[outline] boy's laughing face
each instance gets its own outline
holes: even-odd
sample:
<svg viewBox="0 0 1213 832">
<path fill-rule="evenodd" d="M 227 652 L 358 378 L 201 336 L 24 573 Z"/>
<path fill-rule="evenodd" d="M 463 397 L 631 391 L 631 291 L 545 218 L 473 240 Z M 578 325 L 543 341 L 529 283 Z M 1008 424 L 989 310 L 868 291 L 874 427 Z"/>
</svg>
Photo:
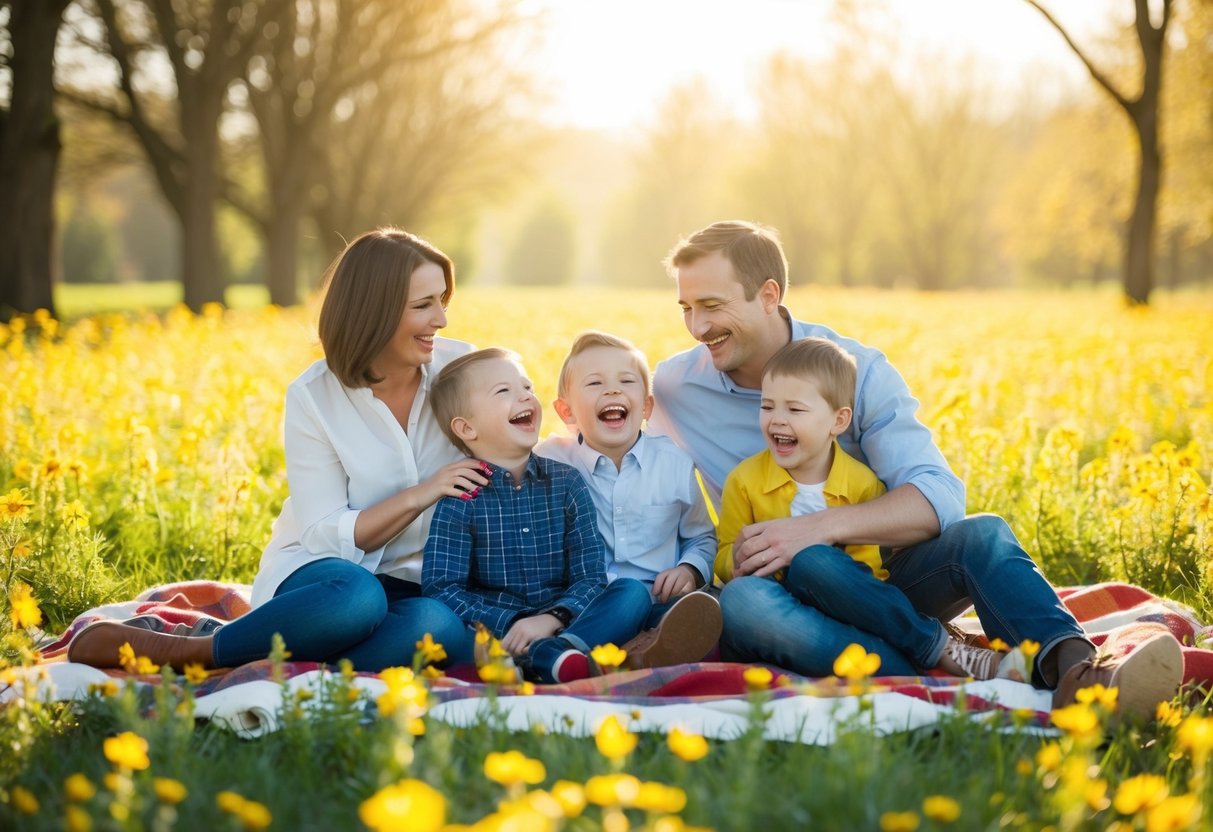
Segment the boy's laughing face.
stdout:
<svg viewBox="0 0 1213 832">
<path fill-rule="evenodd" d="M 590 347 L 571 358 L 568 386 L 564 397 L 556 401 L 555 408 L 566 424 L 575 425 L 591 448 L 612 457 L 621 456 L 635 444 L 643 420 L 651 414 L 653 400 L 647 388 L 646 379 L 634 355 L 623 349 L 606 345 Z"/>
<path fill-rule="evenodd" d="M 468 367 L 468 414 L 456 417 L 452 424 L 455 431 L 471 448 L 476 455 L 491 462 L 528 454 L 537 442 L 543 411 L 533 392 L 533 386 L 520 365 L 509 359 L 490 359 Z"/>
</svg>

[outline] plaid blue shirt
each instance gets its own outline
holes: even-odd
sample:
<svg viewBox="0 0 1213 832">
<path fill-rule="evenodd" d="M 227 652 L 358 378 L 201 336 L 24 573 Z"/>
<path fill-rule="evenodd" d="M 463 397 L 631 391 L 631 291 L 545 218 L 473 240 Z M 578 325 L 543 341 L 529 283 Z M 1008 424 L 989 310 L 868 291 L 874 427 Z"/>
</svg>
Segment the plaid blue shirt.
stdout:
<svg viewBox="0 0 1213 832">
<path fill-rule="evenodd" d="M 515 483 L 509 471 L 495 467 L 489 482 L 472 501 L 446 496 L 436 506 L 423 559 L 422 584 L 424 593 L 445 603 L 467 624 L 483 623 L 498 637 L 503 637 L 515 619 L 560 606 L 578 616 L 606 585 L 604 545 L 598 533 L 595 508 L 588 487 L 573 467 L 531 454 L 522 481 Z"/>
</svg>

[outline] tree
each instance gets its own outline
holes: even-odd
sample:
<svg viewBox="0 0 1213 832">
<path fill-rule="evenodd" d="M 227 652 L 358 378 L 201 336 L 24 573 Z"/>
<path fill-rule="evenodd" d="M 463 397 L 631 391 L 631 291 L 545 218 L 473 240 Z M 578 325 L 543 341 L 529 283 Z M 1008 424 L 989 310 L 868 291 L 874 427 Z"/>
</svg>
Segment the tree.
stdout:
<svg viewBox="0 0 1213 832">
<path fill-rule="evenodd" d="M 8 320 L 13 312 L 30 312 L 42 307 L 54 313 L 52 290 L 53 200 L 55 178 L 61 146 L 60 126 L 53 107 L 55 46 L 67 0 L 2 0 L 0 8 L 0 76 L 7 70 L 10 92 L 7 107 L 0 109 L 0 216 L 0 320 Z"/>
<path fill-rule="evenodd" d="M 263 194 L 228 193 L 233 202 L 259 226 L 265 239 L 271 301 L 285 306 L 296 302 L 301 221 L 312 211 L 315 191 L 325 188 L 324 171 L 338 171 L 339 164 L 328 164 L 332 155 L 365 168 L 372 187 L 399 188 L 405 182 L 383 182 L 381 164 L 403 144 L 408 145 L 419 122 L 414 111 L 398 133 L 384 128 L 423 94 L 414 87 L 429 83 L 441 91 L 444 78 L 432 68 L 438 63 L 455 73 L 455 61 L 494 54 L 496 37 L 522 20 L 512 1 L 474 5 L 458 0 L 295 0 L 272 25 L 265 27 L 265 46 L 251 59 L 240 87 L 257 122 L 264 187 Z M 456 107 L 453 95 L 446 115 L 425 124 L 426 130 L 445 134 L 432 148 L 451 144 Z M 334 145 L 338 135 L 366 138 L 358 158 L 347 157 Z M 493 139 L 479 124 L 460 125 L 484 142 Z M 407 217 L 410 223 L 431 205 L 425 200 Z M 450 182 L 459 168 L 452 162 L 441 177 Z M 500 75 L 500 64 L 486 76 Z"/>
<path fill-rule="evenodd" d="M 557 197 L 549 195 L 538 204 L 518 233 L 506 262 L 506 278 L 512 285 L 531 285 L 554 286 L 568 283 L 574 272 L 576 224 L 568 208 Z"/>
<path fill-rule="evenodd" d="M 215 0 L 191 3 L 174 0 L 92 0 L 91 6 L 105 33 L 99 38 L 91 37 L 84 23 L 76 28 L 76 38 L 111 59 L 118 76 L 118 94 L 77 87 L 68 93 L 71 98 L 128 125 L 144 151 L 167 202 L 178 217 L 182 229 L 181 274 L 185 304 L 196 310 L 208 302 L 223 302 L 224 286 L 218 258 L 216 211 L 223 180 L 219 123 L 226 109 L 230 85 L 243 73 L 261 39 L 264 27 L 275 20 L 290 0 Z M 171 90 L 162 89 L 156 69 L 158 60 L 170 70 Z"/>
<path fill-rule="evenodd" d="M 1153 261 L 1158 199 L 1163 162 L 1159 138 L 1159 129 L 1163 68 L 1167 29 L 1171 19 L 1173 0 L 1162 0 L 1158 26 L 1153 23 L 1149 0 L 1135 0 L 1135 30 L 1141 57 L 1140 90 L 1136 96 L 1131 97 L 1120 89 L 1104 71 L 1098 67 L 1057 19 L 1036 0 L 1025 0 L 1028 4 L 1037 9 L 1058 32 L 1083 63 L 1092 77 L 1124 111 L 1134 128 L 1138 144 L 1139 158 L 1136 192 L 1127 231 L 1123 285 L 1126 298 L 1133 305 L 1147 305 L 1154 284 Z"/>
</svg>

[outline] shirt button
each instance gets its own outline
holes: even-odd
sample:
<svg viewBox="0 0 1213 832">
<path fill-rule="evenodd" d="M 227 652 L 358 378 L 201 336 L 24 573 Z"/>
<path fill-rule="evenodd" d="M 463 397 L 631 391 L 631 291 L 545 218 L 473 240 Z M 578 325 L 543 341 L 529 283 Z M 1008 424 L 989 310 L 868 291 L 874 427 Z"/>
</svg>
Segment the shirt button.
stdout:
<svg viewBox="0 0 1213 832">
<path fill-rule="evenodd" d="M 524 533 L 529 533 L 530 530 L 529 527 L 523 527 L 521 531 Z"/>
<path fill-rule="evenodd" d="M 522 486 L 521 485 L 517 485 L 514 489 L 516 491 L 520 491 Z"/>
</svg>

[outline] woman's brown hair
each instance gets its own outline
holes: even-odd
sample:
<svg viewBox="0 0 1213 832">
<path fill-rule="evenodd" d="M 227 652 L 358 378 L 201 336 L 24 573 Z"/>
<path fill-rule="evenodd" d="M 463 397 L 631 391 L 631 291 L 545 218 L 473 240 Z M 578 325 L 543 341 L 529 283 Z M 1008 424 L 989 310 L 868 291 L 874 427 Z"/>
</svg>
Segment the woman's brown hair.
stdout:
<svg viewBox="0 0 1213 832">
<path fill-rule="evenodd" d="M 449 302 L 455 287 L 454 267 L 450 258 L 427 241 L 397 228 L 385 227 L 364 233 L 351 241 L 325 272 L 326 291 L 319 317 L 319 335 L 329 368 L 346 387 L 363 387 L 381 381 L 371 370 L 371 364 L 389 342 L 400 323 L 407 299 L 411 275 L 424 263 L 432 263 L 442 268 L 446 287 L 441 299 L 444 306 Z"/>
</svg>

